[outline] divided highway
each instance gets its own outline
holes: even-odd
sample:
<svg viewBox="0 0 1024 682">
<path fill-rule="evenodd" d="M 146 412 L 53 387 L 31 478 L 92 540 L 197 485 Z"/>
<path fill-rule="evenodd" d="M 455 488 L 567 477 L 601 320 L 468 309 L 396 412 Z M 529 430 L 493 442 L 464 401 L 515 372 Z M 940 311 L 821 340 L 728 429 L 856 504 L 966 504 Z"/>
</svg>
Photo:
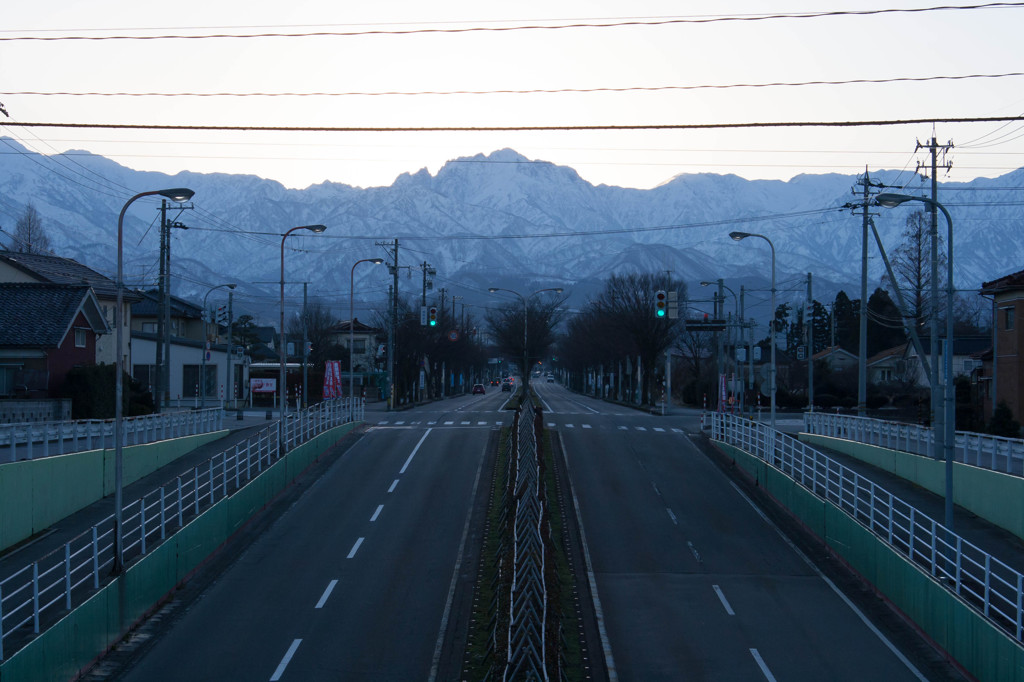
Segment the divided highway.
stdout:
<svg viewBox="0 0 1024 682">
<path fill-rule="evenodd" d="M 169 680 L 459 680 L 461 649 L 448 638 L 477 568 L 472 558 L 482 522 L 473 501 L 491 485 L 482 473 L 500 427 L 511 419 L 500 407 L 510 395 L 489 386 L 487 395 L 456 398 L 397 413 L 368 413 L 369 431 L 339 459 L 195 601 L 178 609 L 118 679 L 134 682 Z M 575 395 L 558 384 L 534 383 L 544 407 L 544 420 L 564 450 L 591 571 L 585 578 L 595 592 L 600 642 L 589 642 L 592 651 L 602 650 L 611 680 L 897 680 L 954 679 L 919 642 L 902 632 L 899 647 L 888 639 L 893 624 L 878 629 L 816 569 L 691 441 L 688 433 L 698 429 L 695 414 L 659 417 Z"/>
</svg>

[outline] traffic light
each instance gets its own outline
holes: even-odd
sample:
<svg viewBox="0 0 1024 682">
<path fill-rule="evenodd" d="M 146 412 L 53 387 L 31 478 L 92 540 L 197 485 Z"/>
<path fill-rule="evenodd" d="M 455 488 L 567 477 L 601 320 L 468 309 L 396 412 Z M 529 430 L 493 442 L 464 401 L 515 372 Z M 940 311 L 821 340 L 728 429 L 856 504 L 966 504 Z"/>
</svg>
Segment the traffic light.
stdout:
<svg viewBox="0 0 1024 682">
<path fill-rule="evenodd" d="M 224 306 L 219 306 L 216 310 L 216 321 L 218 325 L 223 326 L 227 326 L 228 322 L 228 310 L 226 305 Z"/>
<path fill-rule="evenodd" d="M 428 311 L 428 325 L 432 327 L 437 325 L 437 307 L 430 307 Z"/>
<path fill-rule="evenodd" d="M 667 313 L 667 295 L 665 290 L 659 290 L 655 292 L 655 316 L 660 319 L 666 317 Z"/>
</svg>

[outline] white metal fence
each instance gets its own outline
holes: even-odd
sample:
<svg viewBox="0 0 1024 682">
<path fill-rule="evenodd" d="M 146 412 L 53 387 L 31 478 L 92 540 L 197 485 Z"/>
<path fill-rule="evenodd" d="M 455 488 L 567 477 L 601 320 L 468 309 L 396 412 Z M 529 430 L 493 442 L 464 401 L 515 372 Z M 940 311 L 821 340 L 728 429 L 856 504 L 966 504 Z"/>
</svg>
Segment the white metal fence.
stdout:
<svg viewBox="0 0 1024 682">
<path fill-rule="evenodd" d="M 343 399 L 323 402 L 266 428 L 136 500 L 126 503 L 123 509 L 123 539 L 125 564 L 146 554 L 213 504 L 243 487 L 286 453 L 330 428 L 364 418 L 365 401 Z M 108 581 L 114 558 L 114 513 L 68 542 L 62 548 L 0 579 L 0 661 L 84 600 Z"/>
<path fill-rule="evenodd" d="M 804 412 L 804 426 L 807 433 L 846 439 L 926 456 L 933 453 L 934 437 L 933 429 L 915 424 L 853 416 Z M 954 441 L 954 458 L 962 463 L 1018 476 L 1024 476 L 1024 440 L 956 430 Z"/>
<path fill-rule="evenodd" d="M 880 539 L 961 598 L 994 624 L 1019 642 L 1024 642 L 1024 575 L 952 532 L 939 523 L 869 480 L 798 440 L 764 425 L 731 415 L 716 413 L 712 419 L 712 437 L 740 448 L 785 474 L 816 495 L 836 505 Z"/>
<path fill-rule="evenodd" d="M 78 420 L 73 421 L 0 424 L 0 463 L 99 449 L 114 447 L 114 420 Z M 124 418 L 123 423 L 123 446 L 142 444 L 168 439 L 212 432 L 223 428 L 224 411 L 218 408 L 211 408 Z"/>
</svg>

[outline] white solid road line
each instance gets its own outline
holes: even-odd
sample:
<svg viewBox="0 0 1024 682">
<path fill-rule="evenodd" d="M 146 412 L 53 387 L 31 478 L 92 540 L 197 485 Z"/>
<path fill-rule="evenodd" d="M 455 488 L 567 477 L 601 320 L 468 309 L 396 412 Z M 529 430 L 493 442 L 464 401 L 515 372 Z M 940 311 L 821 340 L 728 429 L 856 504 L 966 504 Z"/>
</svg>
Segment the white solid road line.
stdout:
<svg viewBox="0 0 1024 682">
<path fill-rule="evenodd" d="M 286 653 L 271 677 L 270 678 L 270 682 L 276 682 L 280 679 L 302 640 L 303 639 L 294 639 Z"/>
<path fill-rule="evenodd" d="M 733 616 L 735 615 L 735 613 L 720 587 L 717 585 L 713 585 L 712 587 L 726 611 L 728 615 Z"/>
<path fill-rule="evenodd" d="M 370 519 L 370 522 L 375 522 L 379 516 L 384 506 L 382 503 L 381 505 L 379 505 L 374 513 Z"/>
<path fill-rule="evenodd" d="M 395 489 L 399 483 L 399 479 L 395 479 L 389 488 L 387 492 L 392 493 Z"/>
<path fill-rule="evenodd" d="M 363 537 L 359 537 L 353 546 L 349 553 L 347 557 L 348 559 L 352 559 L 355 555 L 363 542 L 365 538 Z"/>
<path fill-rule="evenodd" d="M 333 578 L 330 582 L 315 607 L 315 609 L 322 609 L 330 595 L 337 584 L 338 580 Z"/>
<path fill-rule="evenodd" d="M 756 648 L 751 648 L 749 650 L 768 682 L 776 682 L 776 678 L 774 677 Z"/>
<path fill-rule="evenodd" d="M 425 440 L 432 430 L 431 428 L 428 428 L 420 440 L 417 444 L 400 470 L 399 474 L 404 474 L 414 457 Z"/>
</svg>

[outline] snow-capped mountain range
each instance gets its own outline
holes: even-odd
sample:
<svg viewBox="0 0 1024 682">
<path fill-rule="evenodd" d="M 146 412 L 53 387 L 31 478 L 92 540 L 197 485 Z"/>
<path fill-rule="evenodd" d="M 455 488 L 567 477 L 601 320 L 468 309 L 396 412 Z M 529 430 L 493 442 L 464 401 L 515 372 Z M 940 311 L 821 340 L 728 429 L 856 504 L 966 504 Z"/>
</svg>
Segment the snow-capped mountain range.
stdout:
<svg viewBox="0 0 1024 682">
<path fill-rule="evenodd" d="M 579 305 L 613 272 L 666 271 L 687 283 L 691 300 L 711 298 L 697 283 L 720 278 L 737 294 L 742 285 L 756 290 L 747 299 L 748 308 L 767 297 L 770 261 L 767 243 L 754 238 L 737 243 L 727 236 L 733 230 L 763 234 L 775 244 L 779 300 L 803 300 L 806 274 L 813 273 L 815 299 L 829 301 L 839 289 L 859 298 L 862 219 L 842 205 L 859 200 L 856 175 L 799 175 L 789 181 L 750 181 L 733 175 L 685 174 L 651 190 L 591 185 L 570 168 L 528 159 L 509 149 L 448 162 L 435 176 L 425 170 L 400 176 L 391 186 L 364 189 L 328 182 L 297 191 L 255 176 L 183 172 L 173 176 L 132 170 L 105 158 L 80 152 L 65 156 L 42 156 L 7 138 L 0 138 L 6 148 L 0 170 L 0 244 L 9 245 L 16 221 L 30 201 L 42 216 L 52 251 L 112 275 L 116 270 L 117 218 L 126 201 L 136 192 L 167 187 L 195 189 L 194 209 L 170 214 L 192 230 L 172 230 L 173 293 L 198 300 L 215 284 L 237 281 L 236 308 L 273 319 L 280 276 L 281 234 L 293 225 L 328 225 L 325 234 L 287 239 L 285 280 L 308 283 L 310 297 L 320 297 L 341 320 L 348 317 L 350 272 L 355 260 L 387 255 L 377 243 L 399 240 L 400 294 L 420 297 L 424 260 L 437 271 L 431 298 L 442 287 L 471 305 L 494 303 L 490 285 L 526 292 L 547 287 L 563 287 Z M 939 199 L 953 214 L 956 288 L 973 290 L 986 281 L 1024 268 L 1024 193 L 1024 168 L 1002 176 L 965 183 L 940 183 Z M 138 200 L 126 214 L 124 234 L 125 280 L 132 286 L 155 286 L 157 271 L 159 201 Z M 365 265 L 356 269 L 357 316 L 368 317 L 367 308 L 383 307 L 390 278 L 385 269 Z M 907 215 L 922 204 L 871 211 L 889 255 L 897 248 Z M 906 173 L 878 170 L 870 179 L 907 188 L 904 192 L 920 194 L 927 184 Z M 869 248 L 870 290 L 879 284 L 885 268 L 873 241 Z M 289 286 L 289 301 L 301 296 L 301 288 Z"/>
</svg>

